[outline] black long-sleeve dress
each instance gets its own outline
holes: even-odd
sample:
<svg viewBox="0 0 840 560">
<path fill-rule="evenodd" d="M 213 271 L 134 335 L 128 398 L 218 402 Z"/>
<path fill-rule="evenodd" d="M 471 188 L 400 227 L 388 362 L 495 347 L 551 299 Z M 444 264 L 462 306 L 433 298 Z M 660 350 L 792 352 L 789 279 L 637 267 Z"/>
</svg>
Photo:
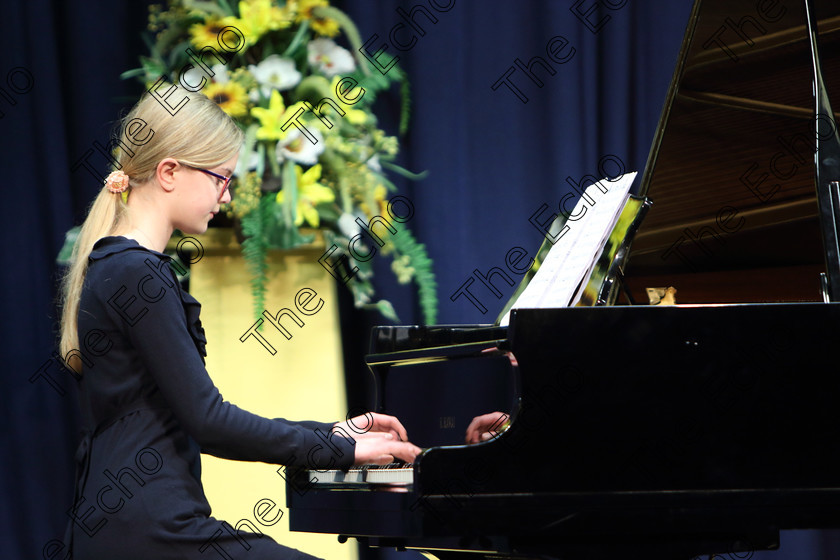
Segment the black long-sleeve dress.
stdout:
<svg viewBox="0 0 840 560">
<path fill-rule="evenodd" d="M 170 258 L 122 237 L 107 237 L 95 243 L 80 302 L 79 343 L 83 368 L 80 389 L 84 435 L 77 454 L 77 479 L 74 506 L 68 511 L 74 560 L 193 559 L 229 558 L 254 560 L 310 557 L 278 544 L 269 537 L 235 530 L 212 516 L 200 479 L 200 451 L 233 459 L 322 468 L 348 468 L 354 460 L 353 441 L 330 433 L 331 424 L 264 418 L 247 412 L 223 400 L 204 368 L 205 336 L 199 320 L 200 304 L 181 289 L 168 263 Z"/>
</svg>

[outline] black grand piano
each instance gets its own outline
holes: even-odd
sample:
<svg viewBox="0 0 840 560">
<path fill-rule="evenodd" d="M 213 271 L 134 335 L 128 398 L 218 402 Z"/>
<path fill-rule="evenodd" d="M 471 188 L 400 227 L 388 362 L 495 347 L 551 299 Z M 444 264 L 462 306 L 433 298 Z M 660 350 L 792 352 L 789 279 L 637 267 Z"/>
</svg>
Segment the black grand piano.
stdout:
<svg viewBox="0 0 840 560">
<path fill-rule="evenodd" d="M 377 380 L 377 410 L 400 416 L 414 442 L 425 449 L 414 464 L 336 472 L 300 471 L 286 480 L 291 530 L 329 533 L 375 546 L 419 550 L 439 558 L 689 558 L 713 552 L 748 559 L 752 551 L 778 547 L 780 529 L 840 528 L 840 380 L 834 348 L 840 331 L 840 265 L 837 236 L 840 210 L 840 143 L 827 91 L 840 95 L 840 4 L 833 0 L 789 1 L 696 0 L 638 196 L 654 201 L 637 232 L 609 254 L 596 305 L 554 309 L 513 309 L 509 325 L 377 327 L 367 361 Z M 464 429 L 473 416 L 498 410 L 511 414 L 494 439 L 464 446 Z M 647 287 L 676 286 L 679 306 L 642 305 Z M 430 403 L 425 417 L 407 411 L 416 400 Z"/>
</svg>

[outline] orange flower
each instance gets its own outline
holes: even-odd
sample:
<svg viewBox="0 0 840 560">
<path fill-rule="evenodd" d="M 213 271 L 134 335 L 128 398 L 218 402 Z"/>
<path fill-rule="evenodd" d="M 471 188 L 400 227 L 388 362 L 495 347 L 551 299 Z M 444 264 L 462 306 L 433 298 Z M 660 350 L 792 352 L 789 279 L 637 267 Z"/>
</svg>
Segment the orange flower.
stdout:
<svg viewBox="0 0 840 560">
<path fill-rule="evenodd" d="M 116 170 L 108 175 L 104 182 L 105 186 L 112 193 L 120 193 L 126 191 L 129 186 L 129 178 L 122 170 Z"/>
</svg>

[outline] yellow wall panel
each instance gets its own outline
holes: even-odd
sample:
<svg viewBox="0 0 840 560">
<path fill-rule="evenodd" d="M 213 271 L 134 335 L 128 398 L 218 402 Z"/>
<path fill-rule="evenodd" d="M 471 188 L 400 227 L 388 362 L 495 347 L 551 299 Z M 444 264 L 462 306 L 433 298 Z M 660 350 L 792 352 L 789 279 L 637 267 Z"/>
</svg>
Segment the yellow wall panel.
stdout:
<svg viewBox="0 0 840 560">
<path fill-rule="evenodd" d="M 299 250 L 271 252 L 266 306 L 269 313 L 276 314 L 281 308 L 290 308 L 305 324 L 300 327 L 287 318 L 282 321 L 293 337 L 288 340 L 265 320 L 261 333 L 277 353 L 273 356 L 253 336 L 244 341 L 239 340 L 255 322 L 249 275 L 239 247 L 230 230 L 215 229 L 198 238 L 204 249 L 204 256 L 190 266 L 190 292 L 202 305 L 201 319 L 207 336 L 207 369 L 225 399 L 249 411 L 271 418 L 280 417 L 297 420 L 343 421 L 347 412 L 335 281 L 317 261 L 324 251 L 323 242 Z M 335 536 L 289 532 L 285 493 L 285 482 L 277 472 L 278 465 L 230 461 L 202 455 L 203 484 L 215 517 L 234 525 L 243 519 L 281 543 L 323 558 L 356 560 L 356 546 L 339 543 Z M 272 500 L 284 514 L 274 525 L 267 527 L 259 523 L 254 513 L 255 505 L 265 499 Z M 325 305 L 314 315 L 307 316 L 295 310 L 295 295 L 303 288 L 314 290 L 318 295 L 305 306 L 312 309 L 321 298 Z M 264 519 L 271 520 L 277 509 L 262 514 Z"/>
</svg>

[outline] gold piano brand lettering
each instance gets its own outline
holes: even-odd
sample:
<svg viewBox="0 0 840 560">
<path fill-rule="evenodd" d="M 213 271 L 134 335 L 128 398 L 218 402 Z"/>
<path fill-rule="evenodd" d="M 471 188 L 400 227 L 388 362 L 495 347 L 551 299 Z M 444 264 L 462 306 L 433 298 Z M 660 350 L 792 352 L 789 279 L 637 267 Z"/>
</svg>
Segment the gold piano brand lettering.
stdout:
<svg viewBox="0 0 840 560">
<path fill-rule="evenodd" d="M 455 427 L 455 416 L 440 416 L 439 419 L 439 427 L 443 429 L 449 429 Z"/>
</svg>

